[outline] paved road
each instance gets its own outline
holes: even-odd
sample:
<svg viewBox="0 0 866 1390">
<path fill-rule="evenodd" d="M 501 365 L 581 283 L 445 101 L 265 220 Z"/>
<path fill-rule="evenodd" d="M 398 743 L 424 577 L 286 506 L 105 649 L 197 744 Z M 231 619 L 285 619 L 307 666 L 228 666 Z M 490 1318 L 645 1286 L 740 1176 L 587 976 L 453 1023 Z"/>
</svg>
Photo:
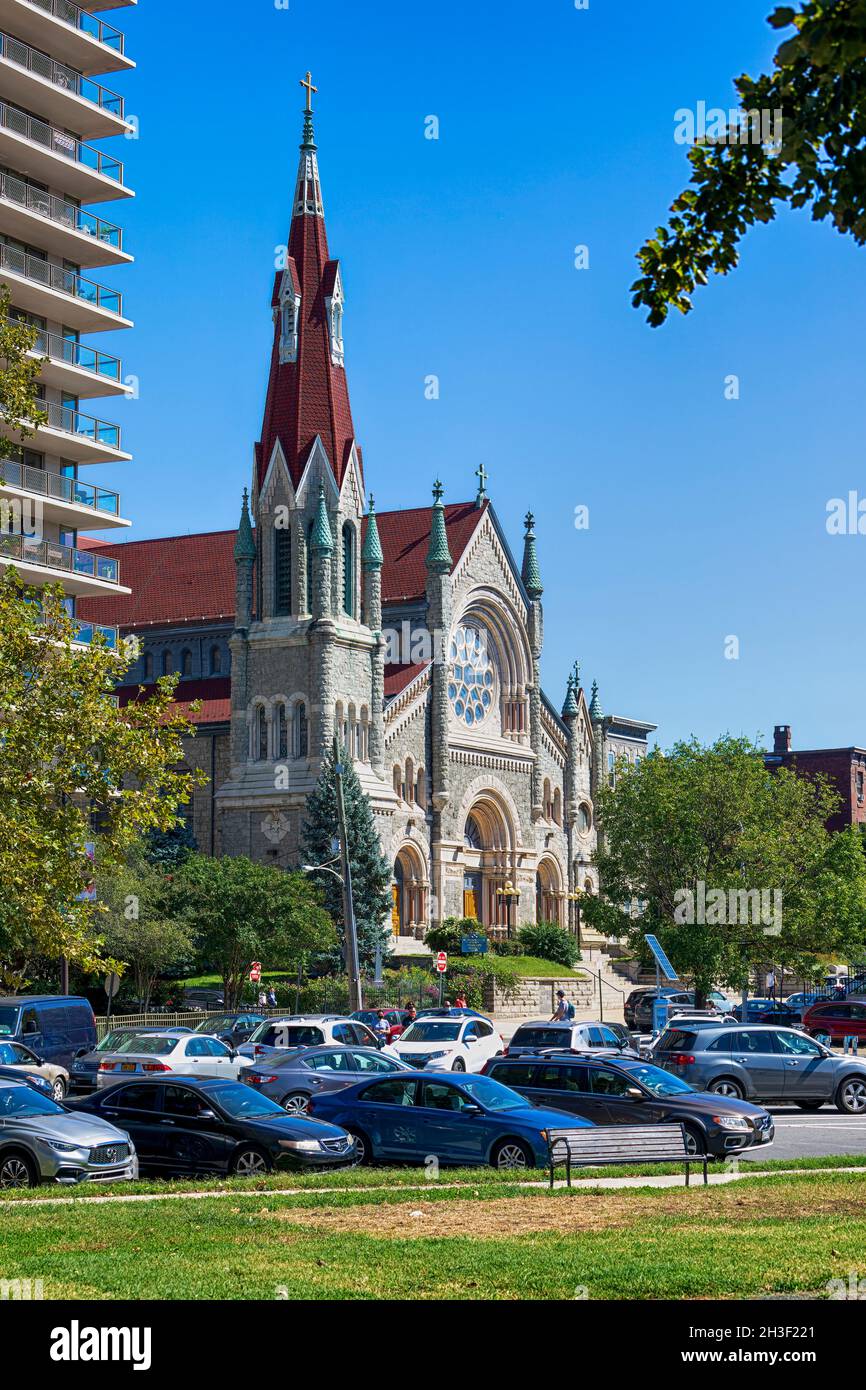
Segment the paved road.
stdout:
<svg viewBox="0 0 866 1390">
<path fill-rule="evenodd" d="M 791 1158 L 849 1154 L 866 1154 L 866 1116 L 858 1118 L 842 1115 L 829 1105 L 819 1112 L 810 1115 L 793 1108 L 778 1106 L 769 1107 L 775 1118 L 776 1136 L 774 1144 L 753 1157 Z"/>
</svg>

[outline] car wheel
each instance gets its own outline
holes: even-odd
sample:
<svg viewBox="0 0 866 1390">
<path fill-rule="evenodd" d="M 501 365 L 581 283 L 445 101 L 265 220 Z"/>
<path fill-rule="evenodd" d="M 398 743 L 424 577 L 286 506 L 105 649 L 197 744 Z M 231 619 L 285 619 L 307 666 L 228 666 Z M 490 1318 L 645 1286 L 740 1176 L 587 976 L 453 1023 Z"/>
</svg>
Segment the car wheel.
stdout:
<svg viewBox="0 0 866 1390">
<path fill-rule="evenodd" d="M 866 1079 L 858 1076 L 851 1076 L 842 1081 L 837 1091 L 835 1101 L 837 1109 L 843 1113 L 855 1115 L 866 1115 Z"/>
<path fill-rule="evenodd" d="M 824 1104 L 824 1100 L 802 1100 L 800 1101 L 795 1101 L 795 1105 L 803 1111 L 811 1112 L 815 1112 L 821 1109 Z"/>
<path fill-rule="evenodd" d="M 237 1153 L 232 1161 L 231 1170 L 234 1175 L 240 1177 L 260 1177 L 266 1175 L 270 1170 L 270 1164 L 268 1158 L 260 1149 L 252 1147 L 245 1147 Z"/>
<path fill-rule="evenodd" d="M 307 1113 L 309 1109 L 309 1096 L 304 1093 L 297 1092 L 288 1094 L 284 1097 L 281 1103 L 284 1109 L 291 1114 L 302 1115 Z"/>
<path fill-rule="evenodd" d="M 37 1186 L 39 1181 L 38 1174 L 32 1161 L 27 1155 L 20 1153 L 11 1153 L 0 1158 L 0 1189 L 9 1189 L 32 1188 Z"/>
<path fill-rule="evenodd" d="M 66 1085 L 62 1078 L 58 1078 L 53 1082 L 52 1091 L 54 1100 L 59 1103 L 63 1103 L 66 1096 Z"/>
<path fill-rule="evenodd" d="M 703 1157 L 707 1152 L 707 1147 L 706 1138 L 700 1130 L 691 1126 L 685 1126 L 685 1141 L 687 1153 L 690 1155 Z"/>
<path fill-rule="evenodd" d="M 743 1090 L 739 1083 L 730 1078 L 722 1078 L 708 1085 L 708 1091 L 729 1098 L 743 1100 L 744 1096 Z"/>
<path fill-rule="evenodd" d="M 464 1061 L 460 1056 L 454 1059 L 451 1070 L 455 1072 L 466 1072 L 466 1066 Z"/>
<path fill-rule="evenodd" d="M 372 1147 L 368 1138 L 362 1131 L 356 1130 L 346 1130 L 355 1139 L 356 1147 L 356 1153 L 354 1162 L 355 1166 L 363 1165 L 367 1165 L 373 1162 L 373 1154 Z"/>
<path fill-rule="evenodd" d="M 516 1139 L 508 1139 L 498 1143 L 492 1154 L 491 1163 L 499 1171 L 520 1170 L 535 1167 L 532 1153 L 524 1143 Z"/>
</svg>

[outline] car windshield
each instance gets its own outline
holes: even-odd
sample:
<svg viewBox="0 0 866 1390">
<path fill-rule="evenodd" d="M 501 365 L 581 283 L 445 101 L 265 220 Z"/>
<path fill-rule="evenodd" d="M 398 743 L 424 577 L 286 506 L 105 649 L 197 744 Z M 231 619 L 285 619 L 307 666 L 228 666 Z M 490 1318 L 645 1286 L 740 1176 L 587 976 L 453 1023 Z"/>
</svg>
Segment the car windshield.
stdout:
<svg viewBox="0 0 866 1390">
<path fill-rule="evenodd" d="M 98 1043 L 95 1050 L 101 1052 L 116 1050 L 125 1040 L 131 1036 L 128 1030 L 120 1028 L 118 1029 L 110 1030 Z"/>
<path fill-rule="evenodd" d="M 151 1055 L 169 1055 L 178 1044 L 178 1038 L 158 1035 L 136 1035 L 128 1036 L 115 1050 L 120 1053 L 139 1053 Z"/>
<path fill-rule="evenodd" d="M 250 1043 L 258 1043 L 275 1048 L 294 1048 L 321 1045 L 324 1041 L 324 1035 L 320 1027 L 309 1025 L 285 1023 L 271 1023 L 266 1020 L 251 1034 Z"/>
<path fill-rule="evenodd" d="M 6 1086 L 0 1086 L 0 1120 L 11 1119 L 22 1119 L 64 1114 L 62 1108 L 51 1099 L 25 1083 Z"/>
<path fill-rule="evenodd" d="M 199 1033 L 212 1034 L 229 1029 L 234 1025 L 234 1019 L 229 1015 L 224 1015 L 213 1018 L 207 1019 L 197 1025 L 193 1031 Z"/>
<path fill-rule="evenodd" d="M 426 1042 L 447 1042 L 459 1040 L 461 1024 L 448 1022 L 427 1020 L 421 1021 L 416 1020 L 402 1035 L 399 1041 L 403 1043 Z"/>
<path fill-rule="evenodd" d="M 225 1112 L 232 1118 L 274 1118 L 286 1115 L 286 1111 L 277 1103 L 257 1093 L 248 1086 L 238 1083 L 229 1083 L 213 1091 L 214 1098 Z"/>
<path fill-rule="evenodd" d="M 660 1068 L 649 1065 L 634 1065 L 623 1068 L 633 1077 L 655 1095 L 661 1097 L 678 1095 L 692 1092 L 694 1088 L 678 1078 Z"/>
<path fill-rule="evenodd" d="M 0 1007 L 0 1035 L 15 1035 L 17 1028 L 19 1013 L 19 1009 L 7 1006 Z"/>
<path fill-rule="evenodd" d="M 509 1088 L 488 1077 L 473 1076 L 461 1083 L 461 1088 L 475 1101 L 492 1111 L 504 1111 L 527 1107 L 528 1103 L 525 1098 Z"/>
<path fill-rule="evenodd" d="M 512 1038 L 512 1047 L 549 1048 L 568 1046 L 570 1042 L 570 1028 L 520 1027 Z"/>
</svg>

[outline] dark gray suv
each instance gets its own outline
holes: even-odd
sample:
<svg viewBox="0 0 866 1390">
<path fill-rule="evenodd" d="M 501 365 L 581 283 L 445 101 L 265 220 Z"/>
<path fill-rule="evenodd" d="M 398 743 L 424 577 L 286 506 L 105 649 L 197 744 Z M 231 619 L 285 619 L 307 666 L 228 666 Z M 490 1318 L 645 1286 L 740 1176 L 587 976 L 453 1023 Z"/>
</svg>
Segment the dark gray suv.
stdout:
<svg viewBox="0 0 866 1390">
<path fill-rule="evenodd" d="M 798 1030 L 767 1025 L 740 1027 L 731 1024 L 691 1029 L 686 1023 L 668 1028 L 654 1049 L 653 1062 L 699 1090 L 751 1101 L 793 1104 L 806 1111 L 817 1110 L 831 1100 L 842 1113 L 866 1116 L 866 1063 L 850 1056 L 839 1056 Z"/>
<path fill-rule="evenodd" d="M 354 1085 L 368 1077 L 406 1071 L 416 1071 L 413 1067 L 376 1049 L 344 1046 L 324 1046 L 272 1051 L 241 1072 L 239 1079 L 293 1114 L 306 1114 L 312 1097 Z"/>
</svg>

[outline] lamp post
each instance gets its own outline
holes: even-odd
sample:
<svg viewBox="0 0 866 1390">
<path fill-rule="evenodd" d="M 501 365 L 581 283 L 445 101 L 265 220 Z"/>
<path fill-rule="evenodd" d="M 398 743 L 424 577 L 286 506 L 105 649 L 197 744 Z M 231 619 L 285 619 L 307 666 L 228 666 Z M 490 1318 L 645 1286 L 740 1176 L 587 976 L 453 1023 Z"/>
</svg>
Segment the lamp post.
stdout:
<svg viewBox="0 0 866 1390">
<path fill-rule="evenodd" d="M 506 904 L 506 919 L 507 939 L 512 940 L 511 904 L 520 898 L 520 889 L 515 887 L 510 880 L 506 880 L 505 885 L 496 889 L 497 896 L 504 900 Z"/>
<path fill-rule="evenodd" d="M 582 955 L 581 926 L 580 903 L 582 895 L 582 890 L 578 887 L 574 891 L 569 892 L 564 895 L 568 901 L 576 903 L 576 932 L 577 938 L 578 950 Z"/>
</svg>

